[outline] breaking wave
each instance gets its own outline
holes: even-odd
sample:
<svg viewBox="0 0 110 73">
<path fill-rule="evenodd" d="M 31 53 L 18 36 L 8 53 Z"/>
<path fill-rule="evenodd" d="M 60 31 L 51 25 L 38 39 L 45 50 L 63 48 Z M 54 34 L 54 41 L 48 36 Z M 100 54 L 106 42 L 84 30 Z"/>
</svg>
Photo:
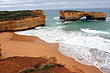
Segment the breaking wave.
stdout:
<svg viewBox="0 0 110 73">
<path fill-rule="evenodd" d="M 59 20 L 60 17 L 55 17 L 52 19 L 56 20 Z"/>
<path fill-rule="evenodd" d="M 108 17 L 107 16 L 106 21 L 110 21 L 110 17 Z"/>
<path fill-rule="evenodd" d="M 86 29 L 82 29 L 80 30 L 87 33 L 98 34 L 110 34 L 109 32 L 100 31 L 96 30 L 91 30 L 88 28 Z"/>
</svg>

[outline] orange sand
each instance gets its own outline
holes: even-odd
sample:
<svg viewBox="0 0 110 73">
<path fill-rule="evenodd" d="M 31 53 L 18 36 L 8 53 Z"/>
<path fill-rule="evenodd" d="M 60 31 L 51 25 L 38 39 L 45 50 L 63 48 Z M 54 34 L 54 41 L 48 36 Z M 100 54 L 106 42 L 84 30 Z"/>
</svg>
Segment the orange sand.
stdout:
<svg viewBox="0 0 110 73">
<path fill-rule="evenodd" d="M 72 65 L 77 67 L 81 69 L 86 73 L 103 73 L 100 70 L 93 66 L 90 66 L 84 65 L 78 62 L 73 59 L 63 55 L 58 51 L 58 46 L 59 48 L 58 44 L 54 44 L 48 43 L 42 40 L 37 37 L 28 36 L 18 35 L 13 33 L 7 32 L 2 32 L 4 33 L 0 33 L 0 42 L 2 50 L 2 54 L 4 58 L 15 56 L 25 56 L 34 57 L 38 57 L 44 55 L 48 57 L 51 57 L 52 56 L 57 58 L 58 60 L 58 62 L 65 64 L 68 66 Z"/>
</svg>

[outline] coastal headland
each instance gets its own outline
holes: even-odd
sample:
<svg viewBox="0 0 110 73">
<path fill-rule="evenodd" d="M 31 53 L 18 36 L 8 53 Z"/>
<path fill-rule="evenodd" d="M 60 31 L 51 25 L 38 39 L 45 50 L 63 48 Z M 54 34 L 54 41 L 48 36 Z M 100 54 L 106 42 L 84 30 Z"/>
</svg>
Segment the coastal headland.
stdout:
<svg viewBox="0 0 110 73">
<path fill-rule="evenodd" d="M 45 21 L 46 15 L 44 15 L 44 11 L 42 10 L 34 10 L 32 11 L 26 10 L 22 11 L 1 11 L 0 14 L 0 31 L 11 31 L 20 30 L 24 30 L 36 27 L 37 26 L 45 25 Z"/>
</svg>

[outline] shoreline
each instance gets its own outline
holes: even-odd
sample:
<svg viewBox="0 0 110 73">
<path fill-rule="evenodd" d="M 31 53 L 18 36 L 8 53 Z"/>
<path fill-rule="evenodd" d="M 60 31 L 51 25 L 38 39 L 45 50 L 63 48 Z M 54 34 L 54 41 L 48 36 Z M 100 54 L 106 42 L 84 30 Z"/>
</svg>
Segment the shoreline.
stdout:
<svg viewBox="0 0 110 73">
<path fill-rule="evenodd" d="M 2 32 L 4 33 L 0 33 L 0 42 L 2 50 L 2 54 L 4 58 L 16 56 L 21 56 L 36 57 L 43 56 L 43 55 L 48 57 L 52 57 L 50 56 L 56 57 L 59 63 L 62 63 L 68 65 L 66 66 L 71 66 L 71 65 L 75 66 L 80 69 L 84 71 L 86 73 L 102 73 L 99 69 L 94 66 L 88 66 L 80 63 L 71 58 L 64 55 L 59 52 L 58 49 L 59 48 L 58 43 L 48 43 L 42 40 L 37 37 L 32 36 L 18 35 L 14 33 L 10 32 L 12 33 L 8 32 Z"/>
</svg>

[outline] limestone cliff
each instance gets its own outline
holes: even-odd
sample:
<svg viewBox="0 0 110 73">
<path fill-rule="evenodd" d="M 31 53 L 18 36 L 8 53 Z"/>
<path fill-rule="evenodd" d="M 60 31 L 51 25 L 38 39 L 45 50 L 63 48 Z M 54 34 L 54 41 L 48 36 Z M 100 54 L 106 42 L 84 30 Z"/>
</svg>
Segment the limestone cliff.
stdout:
<svg viewBox="0 0 110 73">
<path fill-rule="evenodd" d="M 25 19 L 20 20 L 16 20 L 6 21 L 0 22 L 0 31 L 9 31 L 22 30 L 28 29 L 41 25 L 45 25 L 45 21 L 46 15 L 44 15 L 44 11 L 42 10 L 35 10 L 31 12 L 38 14 L 36 15 L 38 16 L 30 17 L 29 17 Z"/>
<path fill-rule="evenodd" d="M 105 13 L 97 12 L 88 12 L 74 11 L 67 10 L 65 11 L 60 11 L 60 19 L 64 19 L 66 21 L 76 21 L 80 19 L 81 17 L 86 16 L 86 19 L 89 20 L 106 20 L 106 14 Z"/>
</svg>

